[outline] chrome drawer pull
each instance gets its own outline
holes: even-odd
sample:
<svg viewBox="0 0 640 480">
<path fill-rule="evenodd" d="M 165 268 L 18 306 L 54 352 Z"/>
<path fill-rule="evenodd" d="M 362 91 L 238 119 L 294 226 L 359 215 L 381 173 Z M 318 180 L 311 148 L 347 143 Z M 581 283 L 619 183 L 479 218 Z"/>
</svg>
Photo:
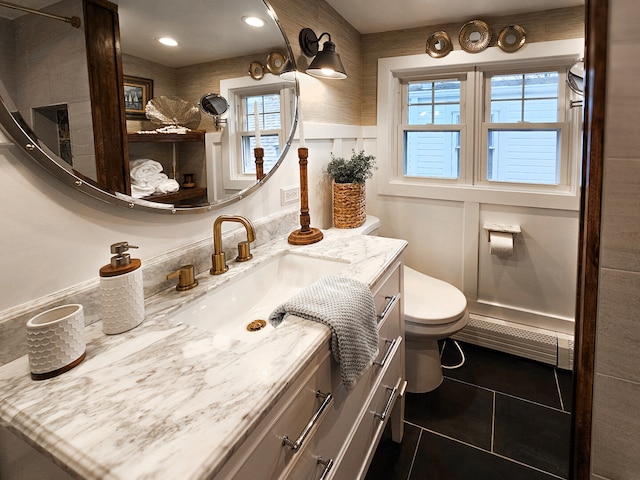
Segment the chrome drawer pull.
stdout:
<svg viewBox="0 0 640 480">
<path fill-rule="evenodd" d="M 382 421 L 384 421 L 388 415 L 392 405 L 395 399 L 398 389 L 398 387 L 391 388 L 391 387 L 385 385 L 386 390 L 391 390 L 391 393 L 388 399 L 382 414 L 374 413 L 374 417 L 378 418 Z"/>
<path fill-rule="evenodd" d="M 302 446 L 306 438 L 314 426 L 318 421 L 323 412 L 333 400 L 333 396 L 330 392 L 325 394 L 319 391 L 316 391 L 316 397 L 324 399 L 323 403 L 315 413 L 297 439 L 294 443 L 286 436 L 283 437 L 282 446 L 289 446 L 294 453 L 298 451 Z"/>
<path fill-rule="evenodd" d="M 391 296 L 385 296 L 386 301 L 387 299 L 387 303 L 385 306 L 383 310 L 378 316 L 379 319 L 383 319 L 388 313 L 394 304 L 396 300 L 398 295 L 395 295 Z"/>
<path fill-rule="evenodd" d="M 326 459 L 326 460 L 321 457 L 318 457 L 317 462 L 317 464 L 325 465 L 321 476 L 319 480 L 325 480 L 333 466 L 334 461 L 332 460 L 334 459 Z"/>
<path fill-rule="evenodd" d="M 385 366 L 388 360 L 391 353 L 394 349 L 396 344 L 399 340 L 399 338 L 397 338 L 392 340 L 388 339 L 385 339 L 385 343 L 389 345 L 386 350 L 384 355 L 381 361 L 374 361 L 373 364 L 383 367 Z"/>
</svg>

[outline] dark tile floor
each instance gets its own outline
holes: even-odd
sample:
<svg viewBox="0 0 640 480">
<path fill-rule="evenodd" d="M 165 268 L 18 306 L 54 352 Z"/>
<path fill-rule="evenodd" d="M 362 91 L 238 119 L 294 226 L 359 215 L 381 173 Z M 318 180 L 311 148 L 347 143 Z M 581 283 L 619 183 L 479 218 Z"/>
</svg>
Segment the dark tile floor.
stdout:
<svg viewBox="0 0 640 480">
<path fill-rule="evenodd" d="M 568 478 L 570 439 L 570 412 L 572 400 L 572 386 L 571 373 L 548 365 L 476 346 L 459 342 L 466 357 L 465 365 L 457 369 L 444 371 L 445 378 L 442 385 L 431 393 L 406 395 L 405 432 L 402 444 L 393 443 L 385 431 L 365 480 L 540 480 L 563 479 Z M 453 365 L 459 362 L 458 353 L 452 342 L 448 341 L 443 356 L 443 365 Z"/>
</svg>

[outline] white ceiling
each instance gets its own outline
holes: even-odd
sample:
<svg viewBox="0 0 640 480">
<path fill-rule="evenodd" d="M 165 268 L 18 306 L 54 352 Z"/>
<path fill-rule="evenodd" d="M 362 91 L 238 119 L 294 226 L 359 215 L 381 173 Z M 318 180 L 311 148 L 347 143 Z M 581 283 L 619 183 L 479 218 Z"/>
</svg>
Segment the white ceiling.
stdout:
<svg viewBox="0 0 640 480">
<path fill-rule="evenodd" d="M 475 19 L 482 19 L 482 16 L 515 14 L 581 5 L 585 4 L 583 0 L 403 0 L 325 0 L 362 34 L 381 32 L 430 25 Z"/>
<path fill-rule="evenodd" d="M 190 65 L 213 59 L 228 58 L 244 55 L 257 49 L 264 50 L 282 45 L 279 31 L 269 17 L 271 28 L 256 30 L 246 26 L 241 21 L 242 15 L 257 14 L 264 17 L 268 14 L 260 0 L 200 0 L 188 3 L 183 0 L 110 0 L 119 5 L 121 23 L 120 27 L 123 51 L 170 66 Z M 373 33 L 457 21 L 480 19 L 484 16 L 523 13 L 585 4 L 583 0 L 361 0 L 328 0 L 326 1 L 362 34 Z M 170 51 L 151 40 L 163 35 L 176 35 L 183 46 L 189 48 Z M 22 0 L 20 4 L 39 9 L 57 0 Z M 0 16 L 15 17 L 23 13 L 0 6 Z M 178 33 L 176 27 L 181 25 L 189 26 Z M 289 38 L 290 43 L 297 42 L 297 38 Z"/>
</svg>

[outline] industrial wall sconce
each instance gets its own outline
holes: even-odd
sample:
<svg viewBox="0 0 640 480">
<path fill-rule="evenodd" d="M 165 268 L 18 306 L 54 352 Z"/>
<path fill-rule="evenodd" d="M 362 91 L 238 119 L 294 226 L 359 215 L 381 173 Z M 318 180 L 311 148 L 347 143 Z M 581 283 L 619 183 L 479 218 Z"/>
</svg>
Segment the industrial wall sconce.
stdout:
<svg viewBox="0 0 640 480">
<path fill-rule="evenodd" d="M 335 44 L 331 41 L 331 37 L 328 32 L 324 32 L 318 38 L 312 29 L 308 28 L 303 28 L 299 34 L 299 44 L 304 55 L 308 57 L 315 57 L 307 69 L 306 73 L 320 78 L 333 79 L 341 79 L 348 78 L 339 55 L 335 50 Z M 327 36 L 328 40 L 324 42 L 323 49 L 319 52 L 319 43 L 323 36 Z"/>
</svg>

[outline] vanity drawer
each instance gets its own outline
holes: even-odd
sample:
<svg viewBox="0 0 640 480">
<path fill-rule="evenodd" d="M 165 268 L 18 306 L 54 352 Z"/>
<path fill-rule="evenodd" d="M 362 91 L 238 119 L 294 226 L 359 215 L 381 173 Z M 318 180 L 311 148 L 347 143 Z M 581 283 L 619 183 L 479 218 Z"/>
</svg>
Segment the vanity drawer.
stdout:
<svg viewBox="0 0 640 480">
<path fill-rule="evenodd" d="M 328 465 L 318 462 L 319 457 L 324 462 L 336 462 L 327 473 L 325 479 L 355 480 L 358 476 L 349 476 L 353 472 L 358 472 L 366 466 L 355 459 L 369 460 L 368 450 L 374 450 L 389 415 L 382 419 L 374 414 L 383 412 L 390 397 L 390 390 L 386 386 L 393 388 L 402 384 L 401 341 L 400 337 L 392 350 L 382 378 L 373 386 L 363 382 L 364 378 L 357 384 L 355 389 L 350 391 L 337 390 L 336 399 L 327 417 L 316 433 L 307 449 L 303 451 L 292 467 L 286 478 L 293 480 L 306 479 L 319 480 Z M 398 388 L 393 400 L 397 398 Z M 389 410 L 394 406 L 392 401 Z M 351 466 L 342 466 L 343 463 Z"/>
<path fill-rule="evenodd" d="M 372 290 L 377 314 L 380 316 L 384 312 L 385 308 L 389 303 L 391 299 L 395 296 L 399 298 L 401 290 L 401 270 L 402 266 L 401 262 L 397 262 L 384 276 L 373 285 Z M 379 316 L 379 322 L 381 319 Z"/>
<path fill-rule="evenodd" d="M 251 445 L 240 447 L 239 452 L 252 452 L 242 458 L 232 459 L 224 470 L 216 478 L 239 480 L 278 479 L 311 440 L 318 427 L 324 420 L 333 400 L 331 376 L 332 361 L 328 351 L 320 355 L 321 361 L 307 367 L 300 381 L 295 384 L 277 404 L 274 415 L 270 415 L 256 430 L 256 434 L 251 436 Z M 289 446 L 282 444 L 285 436 L 293 443 L 297 441 L 300 435 L 309 424 L 314 415 L 317 415 L 317 420 L 306 436 L 302 447 L 297 452 Z M 319 412 L 324 403 L 324 409 Z M 331 393 L 329 398 L 324 396 Z"/>
<path fill-rule="evenodd" d="M 356 431 L 347 449 L 332 475 L 326 478 L 336 480 L 354 480 L 364 478 L 386 424 L 399 397 L 404 394 L 404 381 L 403 377 L 389 375 L 379 386 Z M 361 462 L 354 462 L 350 459 L 362 459 Z"/>
</svg>

